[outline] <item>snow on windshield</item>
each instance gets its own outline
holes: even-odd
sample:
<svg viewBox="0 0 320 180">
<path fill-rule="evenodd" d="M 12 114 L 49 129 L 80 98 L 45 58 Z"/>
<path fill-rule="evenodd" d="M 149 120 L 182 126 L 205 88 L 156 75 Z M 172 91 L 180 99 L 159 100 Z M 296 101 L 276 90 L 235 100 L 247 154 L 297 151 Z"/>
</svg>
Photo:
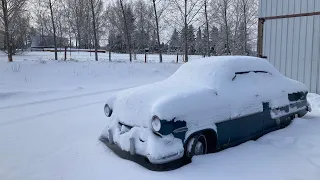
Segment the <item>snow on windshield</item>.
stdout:
<svg viewBox="0 0 320 180">
<path fill-rule="evenodd" d="M 223 56 L 219 57 L 211 57 L 200 59 L 196 61 L 192 61 L 185 64 L 180 67 L 169 79 L 179 81 L 185 81 L 205 84 L 218 87 L 220 83 L 230 82 L 234 76 L 236 72 L 246 72 L 251 71 L 268 72 L 276 76 L 280 76 L 280 73 L 266 60 L 254 57 L 240 56 Z"/>
</svg>

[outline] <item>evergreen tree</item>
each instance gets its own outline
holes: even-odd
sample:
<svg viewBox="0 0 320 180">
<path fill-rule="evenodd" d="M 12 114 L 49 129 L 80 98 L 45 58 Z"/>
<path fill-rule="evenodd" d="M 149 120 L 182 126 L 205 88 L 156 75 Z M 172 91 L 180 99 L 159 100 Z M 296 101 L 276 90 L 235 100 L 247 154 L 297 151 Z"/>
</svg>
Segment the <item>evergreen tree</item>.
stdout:
<svg viewBox="0 0 320 180">
<path fill-rule="evenodd" d="M 217 27 L 213 26 L 210 33 L 210 53 L 214 54 L 212 55 L 217 55 L 217 49 L 219 38 L 219 31 Z"/>
<path fill-rule="evenodd" d="M 204 53 L 204 42 L 205 44 L 204 40 L 206 40 L 202 38 L 202 33 L 200 27 L 199 27 L 197 32 L 196 41 L 196 54 L 201 55 L 205 54 Z"/>
<path fill-rule="evenodd" d="M 171 52 L 175 52 L 180 50 L 181 46 L 180 43 L 179 32 L 178 34 L 177 29 L 174 29 L 172 36 L 171 35 L 169 46 L 170 46 L 169 49 Z"/>
<path fill-rule="evenodd" d="M 189 52 L 191 54 L 195 54 L 195 38 L 194 29 L 193 25 L 189 25 L 188 27 L 187 34 L 188 38 Z"/>
</svg>

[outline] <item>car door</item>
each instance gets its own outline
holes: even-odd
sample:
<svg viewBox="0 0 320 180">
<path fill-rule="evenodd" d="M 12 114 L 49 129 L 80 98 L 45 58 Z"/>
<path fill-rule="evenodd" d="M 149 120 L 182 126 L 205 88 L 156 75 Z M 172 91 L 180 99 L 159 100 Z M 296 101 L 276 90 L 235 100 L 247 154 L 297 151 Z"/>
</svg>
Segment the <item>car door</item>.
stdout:
<svg viewBox="0 0 320 180">
<path fill-rule="evenodd" d="M 251 72 L 245 72 L 235 73 L 236 77 L 232 79 L 234 87 L 233 87 L 236 91 L 233 102 L 230 103 L 230 120 L 229 125 L 230 139 L 231 145 L 235 145 L 254 138 L 259 136 L 263 131 L 263 124 L 264 118 L 263 109 L 263 102 L 261 101 L 259 93 L 260 93 L 259 83 L 263 80 L 263 74 L 266 72 L 256 71 Z"/>
<path fill-rule="evenodd" d="M 236 144 L 249 140 L 258 136 L 262 133 L 263 129 L 263 112 L 259 110 L 256 108 L 249 113 L 248 111 L 250 108 L 250 106 L 261 107 L 262 105 L 261 106 L 262 102 L 256 101 L 244 106 L 249 108 L 243 111 L 240 111 L 241 115 L 237 117 L 233 117 L 233 119 L 229 122 L 230 134 L 230 142 Z"/>
</svg>

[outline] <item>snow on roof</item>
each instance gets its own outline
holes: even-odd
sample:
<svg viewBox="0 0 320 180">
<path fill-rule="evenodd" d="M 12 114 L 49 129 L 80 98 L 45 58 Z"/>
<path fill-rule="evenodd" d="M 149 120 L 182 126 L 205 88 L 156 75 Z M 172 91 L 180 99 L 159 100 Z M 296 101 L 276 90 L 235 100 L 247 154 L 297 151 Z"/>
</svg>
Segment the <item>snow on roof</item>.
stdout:
<svg viewBox="0 0 320 180">
<path fill-rule="evenodd" d="M 182 65 L 179 70 L 169 78 L 173 80 L 195 81 L 210 85 L 216 85 L 221 81 L 225 82 L 226 81 L 231 81 L 234 76 L 236 72 L 259 71 L 264 71 L 269 73 L 275 76 L 282 76 L 267 60 L 255 57 L 243 56 L 218 56 L 220 57 L 214 56 L 216 57 L 209 57 L 195 60 Z"/>
</svg>

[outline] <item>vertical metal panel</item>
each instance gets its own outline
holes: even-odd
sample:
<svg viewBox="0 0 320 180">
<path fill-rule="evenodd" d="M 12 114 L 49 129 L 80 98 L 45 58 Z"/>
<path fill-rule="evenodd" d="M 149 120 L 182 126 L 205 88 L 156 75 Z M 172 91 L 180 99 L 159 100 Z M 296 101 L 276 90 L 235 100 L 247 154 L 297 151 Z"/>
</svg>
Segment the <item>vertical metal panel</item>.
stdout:
<svg viewBox="0 0 320 180">
<path fill-rule="evenodd" d="M 265 38 L 263 50 L 265 57 L 266 55 L 268 59 L 270 62 L 270 56 L 271 56 L 270 52 L 271 44 L 271 40 L 272 36 L 271 35 L 272 21 L 265 21 L 264 36 Z"/>
<path fill-rule="evenodd" d="M 292 76 L 292 71 L 293 55 L 293 47 L 294 31 L 294 20 L 295 19 L 291 18 L 289 19 L 288 20 L 288 36 L 287 51 L 287 55 L 286 72 L 286 76 L 291 78 Z"/>
<path fill-rule="evenodd" d="M 280 58 L 281 62 L 281 66 L 280 71 L 282 74 L 286 75 L 286 71 L 287 59 L 288 61 L 287 57 L 287 53 L 288 37 L 288 19 L 282 19 L 282 29 L 281 48 L 280 52 L 281 52 Z"/>
<path fill-rule="evenodd" d="M 283 1 L 282 10 L 282 15 L 286 15 L 289 14 L 289 0 L 283 0 L 282 3 Z"/>
<path fill-rule="evenodd" d="M 263 37 L 263 41 L 262 50 L 262 54 L 263 56 L 267 56 L 266 53 L 267 39 L 269 39 L 268 35 L 266 29 L 267 31 L 267 27 L 268 21 L 266 21 L 264 22 Z"/>
<path fill-rule="evenodd" d="M 272 1 L 274 0 L 268 0 L 267 4 L 266 5 L 266 12 L 265 16 L 271 16 L 272 14 Z"/>
<path fill-rule="evenodd" d="M 283 0 L 277 0 L 277 11 L 276 15 L 278 16 L 283 15 Z"/>
<path fill-rule="evenodd" d="M 271 0 L 271 14 L 268 16 L 276 16 L 277 12 L 278 0 Z"/>
<path fill-rule="evenodd" d="M 315 92 L 315 88 L 313 91 L 311 86 L 312 82 L 312 76 L 311 76 L 313 72 L 312 73 L 313 69 L 311 68 L 312 62 L 312 56 L 313 38 L 313 16 L 309 16 L 311 17 L 307 17 L 306 29 L 306 33 L 305 44 L 306 42 L 305 51 L 305 63 L 304 78 L 304 82 L 309 89 L 310 90 L 313 92 Z"/>
<path fill-rule="evenodd" d="M 319 12 L 320 10 L 320 1 L 319 0 L 315 0 L 315 12 Z"/>
<path fill-rule="evenodd" d="M 271 31 L 270 35 L 271 37 L 270 48 L 269 53 L 270 51 L 270 56 L 269 60 L 271 63 L 271 64 L 275 66 L 276 51 L 277 35 L 277 31 L 276 24 L 277 26 L 276 20 L 272 20 L 271 23 Z"/>
<path fill-rule="evenodd" d="M 299 44 L 299 49 L 298 66 L 297 70 L 298 72 L 298 78 L 297 80 L 301 82 L 304 82 L 304 78 L 305 72 L 304 74 L 305 69 L 306 53 L 305 54 L 306 48 L 306 35 L 307 21 L 307 17 L 301 17 L 300 20 L 300 27 Z M 310 44 L 310 39 L 309 42 Z"/>
<path fill-rule="evenodd" d="M 263 0 L 259 0 L 258 13 L 258 17 L 262 17 L 262 11 L 264 7 L 263 6 Z"/>
<path fill-rule="evenodd" d="M 259 17 L 265 17 L 266 15 L 267 5 L 267 1 L 269 0 L 260 0 L 259 3 Z"/>
<path fill-rule="evenodd" d="M 313 60 L 316 61 L 317 61 L 317 88 L 316 92 L 319 93 L 320 93 L 320 79 L 319 75 L 320 67 L 320 32 L 320 16 L 318 15 L 319 16 L 314 16 L 314 29 L 313 36 L 314 41 L 313 48 Z M 320 6 L 320 1 L 319 4 Z"/>
<path fill-rule="evenodd" d="M 282 43 L 286 43 L 284 42 L 282 42 L 282 19 L 277 19 L 276 22 L 276 32 L 275 39 L 276 37 L 275 42 L 275 66 L 280 72 L 281 70 L 281 47 Z"/>
<path fill-rule="evenodd" d="M 311 65 L 312 65 L 311 68 L 312 68 L 311 71 L 311 87 L 310 92 L 314 92 L 318 93 L 320 92 L 317 92 L 317 87 L 318 75 L 317 77 L 318 71 L 317 73 L 318 69 L 318 62 L 313 59 L 315 58 L 312 58 Z M 313 55 L 315 53 L 312 53 L 312 57 Z"/>
<path fill-rule="evenodd" d="M 308 0 L 307 7 L 307 12 L 315 12 L 315 6 L 314 8 L 315 4 L 314 5 L 315 1 L 319 1 L 317 0 Z"/>
<path fill-rule="evenodd" d="M 293 59 L 292 66 L 292 72 L 291 76 L 292 78 L 297 80 L 298 78 L 298 68 L 299 50 L 300 32 L 300 18 L 293 18 L 294 20 L 294 29 L 293 46 L 293 56 L 292 61 Z"/>
<path fill-rule="evenodd" d="M 303 2 L 301 4 L 301 9 L 300 13 L 308 13 L 308 1 L 311 1 L 309 0 L 303 0 Z"/>
<path fill-rule="evenodd" d="M 319 12 L 320 10 L 320 0 L 260 0 L 259 3 L 259 17 L 264 17 L 282 15 L 296 14 L 303 13 Z"/>
<path fill-rule="evenodd" d="M 295 0 L 290 0 L 289 3 L 289 7 L 288 14 L 294 14 L 295 12 Z"/>
<path fill-rule="evenodd" d="M 295 0 L 295 5 L 294 14 L 300 14 L 301 12 L 301 0 Z"/>
</svg>

